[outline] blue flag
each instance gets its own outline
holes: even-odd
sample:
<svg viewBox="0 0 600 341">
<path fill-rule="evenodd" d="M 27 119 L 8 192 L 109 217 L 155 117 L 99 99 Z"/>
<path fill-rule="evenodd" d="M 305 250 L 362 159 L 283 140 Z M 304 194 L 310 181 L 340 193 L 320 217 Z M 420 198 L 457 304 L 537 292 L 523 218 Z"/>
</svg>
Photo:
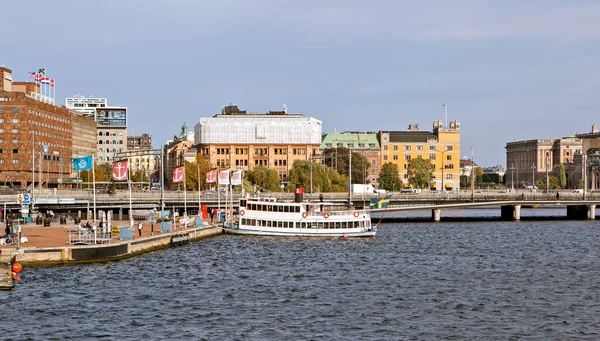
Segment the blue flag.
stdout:
<svg viewBox="0 0 600 341">
<path fill-rule="evenodd" d="M 78 158 L 73 159 L 72 163 L 73 161 L 74 170 L 85 170 L 92 169 L 93 165 L 92 155 L 89 155 L 89 156 Z"/>
<path fill-rule="evenodd" d="M 372 209 L 377 209 L 386 208 L 392 196 L 390 195 L 380 199 L 378 198 L 374 198 L 370 200 L 370 203 L 369 208 Z"/>
</svg>

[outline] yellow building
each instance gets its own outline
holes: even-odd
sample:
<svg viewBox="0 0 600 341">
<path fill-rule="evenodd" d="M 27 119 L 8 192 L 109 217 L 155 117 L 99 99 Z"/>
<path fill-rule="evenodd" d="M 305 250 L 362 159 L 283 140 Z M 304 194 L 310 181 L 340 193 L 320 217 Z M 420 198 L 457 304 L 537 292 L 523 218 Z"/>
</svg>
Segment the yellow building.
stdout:
<svg viewBox="0 0 600 341">
<path fill-rule="evenodd" d="M 379 138 L 381 145 L 382 165 L 389 162 L 396 164 L 399 170 L 399 175 L 405 187 L 408 187 L 408 164 L 411 159 L 418 158 L 431 160 L 435 167 L 430 183 L 430 189 L 437 190 L 444 188 L 448 190 L 460 190 L 460 124 L 457 120 L 450 122 L 448 127 L 443 127 L 443 121 L 433 121 L 433 132 L 421 131 L 418 124 L 410 124 L 407 131 L 382 131 Z"/>
</svg>

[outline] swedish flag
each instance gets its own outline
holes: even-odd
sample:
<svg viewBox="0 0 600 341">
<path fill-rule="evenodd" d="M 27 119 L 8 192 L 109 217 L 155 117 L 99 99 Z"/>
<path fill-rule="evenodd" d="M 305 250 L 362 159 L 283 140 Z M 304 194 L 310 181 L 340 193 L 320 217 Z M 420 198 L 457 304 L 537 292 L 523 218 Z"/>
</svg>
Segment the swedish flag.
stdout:
<svg viewBox="0 0 600 341">
<path fill-rule="evenodd" d="M 386 208 L 389 203 L 392 196 L 392 194 L 381 199 L 377 198 L 374 198 L 370 200 L 370 203 L 369 208 L 372 209 L 377 209 Z"/>
</svg>

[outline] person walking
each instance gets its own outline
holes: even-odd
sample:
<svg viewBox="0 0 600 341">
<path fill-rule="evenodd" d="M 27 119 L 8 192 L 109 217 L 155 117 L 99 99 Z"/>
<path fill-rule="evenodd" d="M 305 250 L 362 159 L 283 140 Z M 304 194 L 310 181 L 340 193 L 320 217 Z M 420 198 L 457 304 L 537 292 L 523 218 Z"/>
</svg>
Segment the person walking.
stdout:
<svg viewBox="0 0 600 341">
<path fill-rule="evenodd" d="M 144 223 L 140 222 L 138 224 L 138 234 L 140 238 L 142 235 L 143 224 Z"/>
</svg>

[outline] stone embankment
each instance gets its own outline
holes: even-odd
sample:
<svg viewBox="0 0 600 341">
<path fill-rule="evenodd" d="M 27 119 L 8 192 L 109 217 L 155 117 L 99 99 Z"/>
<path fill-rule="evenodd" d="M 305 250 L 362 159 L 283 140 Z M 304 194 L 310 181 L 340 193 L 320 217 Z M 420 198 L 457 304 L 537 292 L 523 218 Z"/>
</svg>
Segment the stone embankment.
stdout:
<svg viewBox="0 0 600 341">
<path fill-rule="evenodd" d="M 119 240 L 119 233 L 112 237 L 111 243 L 84 245 L 69 245 L 68 240 L 69 229 L 60 227 L 23 227 L 23 234 L 30 242 L 18 246 L 14 245 L 1 245 L 0 250 L 0 263 L 9 263 L 12 257 L 16 253 L 16 261 L 24 266 L 40 266 L 62 264 L 71 264 L 93 262 L 101 262 L 115 260 L 187 243 L 222 234 L 222 227 L 213 225 L 206 227 L 179 229 L 173 232 L 159 232 L 151 231 L 149 224 L 144 224 L 142 236 L 138 236 L 137 230 L 133 240 Z"/>
</svg>

